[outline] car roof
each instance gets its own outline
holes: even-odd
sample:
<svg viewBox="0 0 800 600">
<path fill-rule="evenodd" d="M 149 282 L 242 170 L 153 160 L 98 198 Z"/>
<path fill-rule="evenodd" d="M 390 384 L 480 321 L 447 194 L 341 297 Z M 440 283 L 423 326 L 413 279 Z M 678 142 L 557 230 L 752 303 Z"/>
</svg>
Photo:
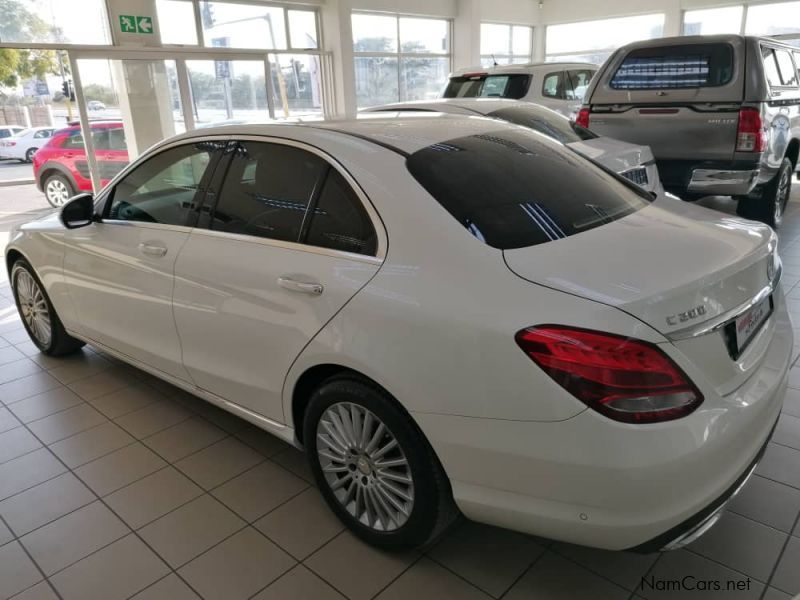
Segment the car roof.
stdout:
<svg viewBox="0 0 800 600">
<path fill-rule="evenodd" d="M 461 137 L 515 129 L 514 125 L 498 120 L 484 117 L 425 112 L 399 113 L 377 113 L 366 113 L 355 119 L 349 119 L 287 123 L 259 123 L 237 124 L 194 130 L 171 139 L 191 139 L 212 136 L 260 136 L 293 139 L 298 137 L 308 139 L 308 133 L 314 130 L 340 134 L 365 140 L 403 154 L 410 154 L 427 147 Z"/>
<path fill-rule="evenodd" d="M 567 68 L 588 68 L 597 70 L 600 66 L 593 63 L 577 62 L 536 62 L 520 64 L 504 65 L 499 65 L 488 67 L 479 66 L 457 69 L 450 74 L 450 77 L 461 77 L 467 74 L 481 74 L 485 73 L 488 75 L 532 73 L 545 67 L 557 70 Z"/>
<path fill-rule="evenodd" d="M 621 48 L 625 50 L 630 50 L 642 48 L 669 46 L 687 44 L 706 43 L 721 43 L 748 40 L 760 40 L 766 42 L 783 46 L 790 50 L 797 50 L 797 46 L 793 46 L 778 38 L 766 36 L 747 36 L 739 34 L 717 34 L 713 35 L 702 35 L 680 36 L 664 37 L 638 41 L 630 43 Z"/>
</svg>

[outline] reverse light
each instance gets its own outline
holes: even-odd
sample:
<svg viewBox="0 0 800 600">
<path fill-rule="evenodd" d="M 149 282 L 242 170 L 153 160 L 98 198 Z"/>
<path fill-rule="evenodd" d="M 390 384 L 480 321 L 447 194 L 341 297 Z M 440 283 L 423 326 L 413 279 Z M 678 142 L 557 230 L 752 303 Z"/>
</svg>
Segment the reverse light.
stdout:
<svg viewBox="0 0 800 600">
<path fill-rule="evenodd" d="M 588 406 L 614 420 L 638 424 L 668 421 L 686 416 L 695 410 L 703 401 L 702 395 L 677 365 L 655 345 L 643 341 L 605 333 L 562 326 L 548 325 L 523 329 L 516 334 L 515 339 L 523 351 L 543 370 L 561 386 Z"/>
<path fill-rule="evenodd" d="M 757 108 L 751 107 L 740 108 L 738 121 L 737 132 L 736 151 L 741 152 L 762 152 L 766 149 L 767 143 L 766 134 L 763 128 L 763 123 L 760 112 Z"/>
<path fill-rule="evenodd" d="M 587 129 L 589 128 L 590 118 L 590 109 L 587 107 L 582 107 L 578 112 L 575 121 L 576 124 Z"/>
</svg>

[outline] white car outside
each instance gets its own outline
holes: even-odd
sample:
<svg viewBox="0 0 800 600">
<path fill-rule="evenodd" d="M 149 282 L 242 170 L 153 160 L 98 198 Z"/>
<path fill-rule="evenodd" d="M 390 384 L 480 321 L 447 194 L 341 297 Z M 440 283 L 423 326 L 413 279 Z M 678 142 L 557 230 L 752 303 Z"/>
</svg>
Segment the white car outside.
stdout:
<svg viewBox="0 0 800 600">
<path fill-rule="evenodd" d="M 526 101 L 484 98 L 455 98 L 427 101 L 414 101 L 390 104 L 366 109 L 365 113 L 384 112 L 405 113 L 409 111 L 423 111 L 453 114 L 487 116 L 527 127 L 556 139 L 586 157 L 615 172 L 650 192 L 659 194 L 663 191 L 654 157 L 649 147 L 598 135 L 576 124 L 561 114 L 548 108 Z"/>
<path fill-rule="evenodd" d="M 23 162 L 31 162 L 36 151 L 41 147 L 46 144 L 48 139 L 52 136 L 56 128 L 52 127 L 32 127 L 21 131 L 10 137 L 0 140 L 0 159 L 16 159 Z"/>
<path fill-rule="evenodd" d="M 662 196 L 656 201 L 545 136 L 490 118 L 413 114 L 405 117 L 308 124 L 238 125 L 194 131 L 165 141 L 138 158 L 96 196 L 77 196 L 59 212 L 11 230 L 6 256 L 12 288 L 30 338 L 47 355 L 67 354 L 87 342 L 232 412 L 305 450 L 321 492 L 332 509 L 357 535 L 380 547 L 409 547 L 430 541 L 450 523 L 457 509 L 471 519 L 568 542 L 610 549 L 654 550 L 677 547 L 705 531 L 756 466 L 780 414 L 794 340 L 780 279 L 775 235 L 769 228 Z"/>
<path fill-rule="evenodd" d="M 479 67 L 461 69 L 452 73 L 442 94 L 442 98 L 461 98 L 470 97 L 503 98 L 529 101 L 545 106 L 573 120 L 582 104 L 583 98 L 592 78 L 597 71 L 598 65 L 583 62 L 547 62 L 509 65 L 499 65 L 487 68 Z"/>
</svg>

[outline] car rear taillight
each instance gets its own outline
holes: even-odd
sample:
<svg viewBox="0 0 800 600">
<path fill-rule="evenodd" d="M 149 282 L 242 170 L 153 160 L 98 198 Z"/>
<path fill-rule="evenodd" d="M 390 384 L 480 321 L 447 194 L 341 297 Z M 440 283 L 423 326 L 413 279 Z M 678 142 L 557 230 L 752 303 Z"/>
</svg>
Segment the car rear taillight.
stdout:
<svg viewBox="0 0 800 600">
<path fill-rule="evenodd" d="M 575 121 L 577 125 L 588 129 L 590 120 L 590 109 L 586 107 L 581 108 L 577 114 Z"/>
<path fill-rule="evenodd" d="M 738 121 L 737 134 L 736 151 L 741 152 L 762 152 L 766 149 L 767 141 L 760 112 L 757 108 L 749 107 L 740 108 Z"/>
<path fill-rule="evenodd" d="M 662 351 L 651 343 L 616 335 L 562 326 L 547 325 L 523 329 L 516 334 L 515 339 L 524 352 L 557 383 L 591 408 L 614 420 L 630 423 L 653 423 L 677 419 L 694 411 L 703 401 L 702 395 L 677 365 Z"/>
</svg>

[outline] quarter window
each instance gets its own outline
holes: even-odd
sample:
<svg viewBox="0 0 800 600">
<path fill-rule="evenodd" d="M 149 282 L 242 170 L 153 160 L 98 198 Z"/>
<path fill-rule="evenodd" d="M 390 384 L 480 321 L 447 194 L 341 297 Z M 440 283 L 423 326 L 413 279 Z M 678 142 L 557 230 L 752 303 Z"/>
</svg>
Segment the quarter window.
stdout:
<svg viewBox="0 0 800 600">
<path fill-rule="evenodd" d="M 176 147 L 157 154 L 130 172 L 115 186 L 107 215 L 109 219 L 177 225 L 187 225 L 193 209 L 198 188 L 211 159 L 213 148 L 210 144 L 199 143 Z"/>
<path fill-rule="evenodd" d="M 774 51 L 770 48 L 764 48 L 762 51 L 763 61 L 765 72 L 768 82 L 771 87 L 781 87 L 782 83 L 778 69 Z"/>
<path fill-rule="evenodd" d="M 776 56 L 780 73 L 780 77 L 783 85 L 789 87 L 797 87 L 798 81 L 797 72 L 792 61 L 791 55 L 788 51 L 780 50 L 775 50 L 775 56 Z"/>
<path fill-rule="evenodd" d="M 331 168 L 328 173 L 318 201 L 309 215 L 310 223 L 306 242 L 311 245 L 368 255 L 374 255 L 376 250 L 376 234 L 371 222 L 361 202 L 352 189 L 339 172 Z"/>
<path fill-rule="evenodd" d="M 308 206 L 320 178 L 327 168 L 327 163 L 316 155 L 296 147 L 270 143 L 243 142 L 239 146 L 232 159 L 214 211 L 211 228 L 215 230 L 285 241 L 297 242 Z"/>
<path fill-rule="evenodd" d="M 560 99 L 564 98 L 564 81 L 563 72 L 547 74 L 544 78 L 542 88 L 542 95 L 546 97 L 556 98 Z"/>
</svg>

